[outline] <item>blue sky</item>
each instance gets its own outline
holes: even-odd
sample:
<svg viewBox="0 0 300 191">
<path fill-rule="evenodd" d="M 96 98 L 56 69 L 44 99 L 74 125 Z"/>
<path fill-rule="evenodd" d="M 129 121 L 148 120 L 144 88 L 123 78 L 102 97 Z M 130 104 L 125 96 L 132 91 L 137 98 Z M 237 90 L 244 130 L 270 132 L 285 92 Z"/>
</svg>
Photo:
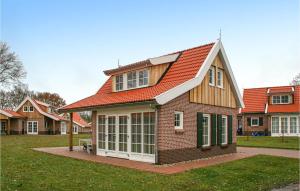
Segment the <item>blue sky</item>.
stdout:
<svg viewBox="0 0 300 191">
<path fill-rule="evenodd" d="M 36 91 L 48 91 L 58 93 L 70 103 L 95 93 L 107 78 L 101 71 L 116 67 L 118 58 L 122 65 L 171 52 L 188 48 L 214 41 L 218 38 L 220 27 L 222 31 L 222 40 L 240 89 L 254 87 L 266 86 L 287 85 L 300 70 L 299 37 L 300 6 L 298 0 L 291 0 L 287 1 L 279 0 L 225 1 L 201 0 L 169 0 L 133 1 L 67 0 L 1 0 L 1 39 L 9 44 L 12 50 L 18 54 L 23 63 L 28 74 L 25 82 L 29 84 L 29 88 Z"/>
</svg>

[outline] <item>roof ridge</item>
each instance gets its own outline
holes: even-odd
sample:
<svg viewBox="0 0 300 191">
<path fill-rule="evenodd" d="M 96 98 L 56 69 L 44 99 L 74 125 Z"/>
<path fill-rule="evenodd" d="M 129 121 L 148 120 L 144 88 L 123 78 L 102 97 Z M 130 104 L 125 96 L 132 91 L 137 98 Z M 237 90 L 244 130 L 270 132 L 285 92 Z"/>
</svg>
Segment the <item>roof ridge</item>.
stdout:
<svg viewBox="0 0 300 191">
<path fill-rule="evenodd" d="M 300 86 L 298 85 L 284 85 L 282 86 L 276 86 L 262 87 L 247 88 L 244 88 L 244 90 L 258 89 L 262 89 L 275 88 L 287 87 L 291 87 Z"/>
</svg>

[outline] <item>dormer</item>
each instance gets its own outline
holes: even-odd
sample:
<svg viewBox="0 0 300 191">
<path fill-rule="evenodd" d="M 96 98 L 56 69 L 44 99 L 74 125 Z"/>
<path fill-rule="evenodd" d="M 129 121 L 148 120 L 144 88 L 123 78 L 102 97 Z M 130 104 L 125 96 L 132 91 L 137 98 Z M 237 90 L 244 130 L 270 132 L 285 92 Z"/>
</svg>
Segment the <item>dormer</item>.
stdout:
<svg viewBox="0 0 300 191">
<path fill-rule="evenodd" d="M 269 104 L 277 105 L 278 104 L 293 104 L 294 87 L 290 87 L 290 86 L 288 87 L 276 87 L 270 88 L 267 90 L 268 96 Z"/>
<path fill-rule="evenodd" d="M 112 76 L 112 92 L 116 92 L 135 89 L 140 88 L 156 85 L 165 73 L 169 67 L 171 63 L 175 62 L 179 58 L 180 53 L 172 54 L 154 58 L 152 58 L 139 62 L 123 66 L 117 67 L 119 68 L 104 71 L 105 75 Z"/>
</svg>

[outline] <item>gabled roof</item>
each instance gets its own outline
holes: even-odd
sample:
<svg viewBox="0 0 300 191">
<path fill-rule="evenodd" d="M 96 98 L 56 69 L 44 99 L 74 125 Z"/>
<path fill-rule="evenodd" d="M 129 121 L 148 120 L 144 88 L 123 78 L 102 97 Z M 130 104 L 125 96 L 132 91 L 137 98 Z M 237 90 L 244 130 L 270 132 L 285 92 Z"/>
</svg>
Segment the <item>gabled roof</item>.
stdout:
<svg viewBox="0 0 300 191">
<path fill-rule="evenodd" d="M 20 114 L 15 112 L 16 111 L 11 110 L 3 109 L 5 110 L 0 109 L 0 113 L 8 117 L 13 118 L 23 118 L 25 117 Z"/>
<path fill-rule="evenodd" d="M 78 125 L 82 127 L 89 127 L 92 125 L 89 124 L 83 119 L 82 118 L 79 114 L 80 113 L 74 112 L 73 115 L 73 122 Z"/>
<path fill-rule="evenodd" d="M 27 101 L 29 101 L 33 106 L 39 113 L 48 117 L 57 121 L 61 120 L 65 120 L 65 119 L 58 115 L 54 113 L 50 113 L 45 110 L 44 110 L 38 105 L 44 105 L 44 106 L 47 104 L 33 99 L 28 96 L 29 97 L 27 97 L 20 103 L 18 107 L 14 109 L 15 112 L 19 110 L 26 102 Z"/>
<path fill-rule="evenodd" d="M 286 113 L 284 112 L 291 113 L 300 112 L 300 86 L 279 86 L 275 87 L 268 87 L 258 88 L 244 89 L 243 100 L 244 98 L 245 108 L 241 109 L 241 113 Z M 292 93 L 294 98 L 293 103 L 291 104 L 268 104 L 268 96 L 277 93 Z"/>
<path fill-rule="evenodd" d="M 230 66 L 223 47 L 221 41 L 218 40 L 216 43 L 212 43 L 181 51 L 168 55 L 177 54 L 180 56 L 173 62 L 172 62 L 168 70 L 159 82 L 159 83 L 153 86 L 142 88 L 118 92 L 112 92 L 112 77 L 110 77 L 98 91 L 96 94 L 61 108 L 60 111 L 77 110 L 109 105 L 118 104 L 140 102 L 153 101 L 159 104 L 164 104 L 182 94 L 190 90 L 200 84 L 217 54 L 220 53 L 225 66 L 225 71 L 227 72 L 233 86 L 234 92 L 237 98 L 237 102 L 239 106 L 243 106 L 243 102 L 236 83 Z"/>
</svg>

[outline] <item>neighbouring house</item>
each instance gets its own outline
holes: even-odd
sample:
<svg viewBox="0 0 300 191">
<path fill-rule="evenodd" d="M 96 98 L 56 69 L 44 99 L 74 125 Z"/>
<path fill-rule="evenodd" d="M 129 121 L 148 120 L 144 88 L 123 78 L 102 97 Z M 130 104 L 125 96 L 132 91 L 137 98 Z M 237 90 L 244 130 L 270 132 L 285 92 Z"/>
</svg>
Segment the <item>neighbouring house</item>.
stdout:
<svg viewBox="0 0 300 191">
<path fill-rule="evenodd" d="M 240 110 L 239 119 L 239 125 L 242 129 L 244 134 L 256 134 L 276 136 L 300 136 L 300 130 L 299 126 L 300 118 L 300 86 L 299 85 L 295 86 L 286 86 L 268 87 L 258 88 L 244 89 L 243 98 L 246 107 Z"/>
<path fill-rule="evenodd" d="M 87 123 L 80 115 L 79 113 L 74 113 L 73 116 L 73 125 L 72 130 L 73 128 L 73 134 L 82 134 L 91 133 L 91 124 Z M 61 134 L 67 134 L 67 132 L 70 133 L 67 130 L 70 122 L 69 121 L 69 115 L 60 115 L 68 119 L 68 122 L 61 122 L 63 123 L 61 129 Z"/>
<path fill-rule="evenodd" d="M 41 134 L 66 134 L 68 125 L 70 123 L 68 118 L 65 117 L 56 113 L 56 108 L 55 108 L 48 104 L 31 98 L 27 96 L 21 103 L 18 107 L 13 110 L 0 110 L 1 129 L 1 133 L 10 134 L 34 134 L 32 135 Z M 74 121 L 73 127 L 74 133 L 89 132 L 90 126 L 76 113 L 75 115 L 76 117 Z"/>
<path fill-rule="evenodd" d="M 236 129 L 238 109 L 244 105 L 231 68 L 221 41 L 217 42 L 144 60 L 139 62 L 104 71 L 108 78 L 96 94 L 61 108 L 60 112 L 70 113 L 84 111 L 92 111 L 92 147 L 95 155 L 109 156 L 160 164 L 184 161 L 236 152 Z M 70 135 L 70 151 L 72 151 L 72 135 Z"/>
</svg>

